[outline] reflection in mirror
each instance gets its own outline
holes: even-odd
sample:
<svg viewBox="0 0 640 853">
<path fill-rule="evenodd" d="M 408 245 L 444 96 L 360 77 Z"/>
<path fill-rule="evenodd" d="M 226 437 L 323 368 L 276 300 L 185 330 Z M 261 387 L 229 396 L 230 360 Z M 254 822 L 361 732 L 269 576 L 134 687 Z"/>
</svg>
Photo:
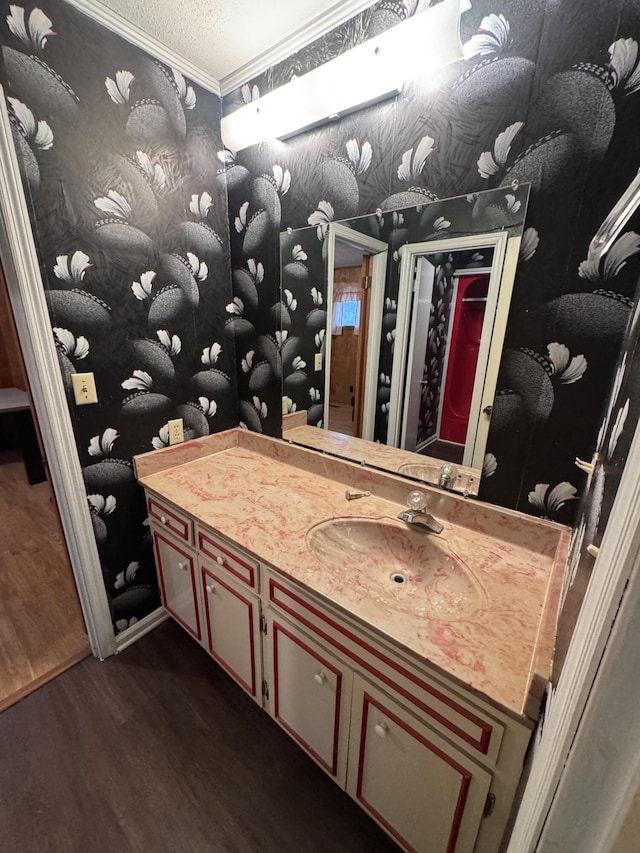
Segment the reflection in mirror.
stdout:
<svg viewBox="0 0 640 853">
<path fill-rule="evenodd" d="M 475 468 L 482 467 L 515 269 L 505 262 L 508 239 L 506 232 L 402 246 L 398 316 L 394 352 L 387 440 L 388 444 Z"/>
<path fill-rule="evenodd" d="M 330 213 L 311 227 L 281 234 L 283 408 L 283 435 L 288 440 L 468 494 L 477 494 L 513 282 L 530 186 L 523 184 L 332 223 Z"/>
</svg>

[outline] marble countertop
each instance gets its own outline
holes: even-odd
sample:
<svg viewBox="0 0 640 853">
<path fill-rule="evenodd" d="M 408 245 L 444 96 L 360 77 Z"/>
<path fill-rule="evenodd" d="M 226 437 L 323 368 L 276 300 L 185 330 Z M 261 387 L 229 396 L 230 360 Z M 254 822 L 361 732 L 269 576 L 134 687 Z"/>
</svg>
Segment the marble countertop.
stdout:
<svg viewBox="0 0 640 853">
<path fill-rule="evenodd" d="M 397 592 L 390 583 L 389 597 L 376 593 L 365 577 L 370 566 L 363 565 L 356 584 L 341 572 L 324 566 L 307 546 L 306 532 L 319 522 L 338 517 L 396 519 L 412 486 L 403 478 L 366 469 L 359 466 L 238 429 L 135 458 L 137 477 L 145 487 L 254 555 L 257 559 L 332 602 L 369 627 L 512 714 L 535 718 L 551 669 L 562 578 L 568 550 L 570 531 L 562 526 L 424 487 L 430 500 L 429 509 L 445 527 L 439 539 L 478 584 L 486 606 L 445 621 L 399 609 L 393 597 Z M 347 502 L 344 488 L 372 491 L 371 497 Z"/>
</svg>

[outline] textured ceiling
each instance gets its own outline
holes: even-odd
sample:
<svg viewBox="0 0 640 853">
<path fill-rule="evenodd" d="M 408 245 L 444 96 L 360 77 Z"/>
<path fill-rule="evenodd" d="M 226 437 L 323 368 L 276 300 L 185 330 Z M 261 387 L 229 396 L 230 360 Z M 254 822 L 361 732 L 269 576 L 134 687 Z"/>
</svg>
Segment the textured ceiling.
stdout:
<svg viewBox="0 0 640 853">
<path fill-rule="evenodd" d="M 102 0 L 101 4 L 176 52 L 194 65 L 220 81 L 240 68 L 318 19 L 340 9 L 348 9 L 351 4 L 334 0 L 233 0 Z"/>
</svg>

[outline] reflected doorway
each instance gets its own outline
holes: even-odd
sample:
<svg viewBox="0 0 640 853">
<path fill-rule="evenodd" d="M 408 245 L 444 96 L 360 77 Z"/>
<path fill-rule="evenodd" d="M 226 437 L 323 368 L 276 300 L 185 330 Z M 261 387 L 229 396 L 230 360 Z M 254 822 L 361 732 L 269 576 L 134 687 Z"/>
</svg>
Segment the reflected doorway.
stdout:
<svg viewBox="0 0 640 853">
<path fill-rule="evenodd" d="M 417 259 L 411 313 L 401 442 L 404 449 L 460 464 L 463 460 L 468 431 L 490 280 L 493 251 L 489 249 L 482 252 L 449 254 L 444 263 L 442 255 L 426 255 Z M 467 262 L 469 268 L 457 268 Z"/>
<path fill-rule="evenodd" d="M 332 356 L 329 387 L 328 429 L 350 436 L 361 437 L 363 422 L 366 360 L 369 323 L 371 268 L 371 258 L 362 249 L 341 241 L 336 241 L 333 288 L 333 309 L 331 319 L 331 346 Z"/>
</svg>

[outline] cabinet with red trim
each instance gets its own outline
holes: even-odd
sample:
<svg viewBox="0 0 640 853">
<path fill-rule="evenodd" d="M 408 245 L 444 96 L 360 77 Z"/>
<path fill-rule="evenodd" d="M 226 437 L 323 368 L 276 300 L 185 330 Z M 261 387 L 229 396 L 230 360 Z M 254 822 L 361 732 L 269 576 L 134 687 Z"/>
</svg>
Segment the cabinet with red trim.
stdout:
<svg viewBox="0 0 640 853">
<path fill-rule="evenodd" d="M 196 578 L 196 561 L 194 552 L 184 544 L 176 541 L 163 530 L 158 530 L 152 527 L 152 532 L 158 577 L 162 600 L 165 609 L 193 636 L 200 642 L 202 638 L 201 625 L 201 613 Z"/>
<path fill-rule="evenodd" d="M 345 663 L 298 630 L 276 612 L 268 608 L 266 622 L 267 635 L 264 640 L 266 682 L 265 708 L 273 717 L 324 770 L 343 788 L 345 783 L 351 700 L 352 671 Z"/>
<path fill-rule="evenodd" d="M 492 853 L 501 849 L 533 724 L 522 718 L 514 718 L 386 637 L 275 570 L 259 565 L 258 559 L 174 507 L 149 496 L 149 512 L 164 607 L 238 683 L 405 850 L 420 853 Z"/>
<path fill-rule="evenodd" d="M 494 853 L 499 850 L 510 814 L 532 727 L 511 717 L 463 689 L 413 657 L 307 590 L 268 568 L 261 577 L 267 629 L 265 664 L 265 679 L 271 696 L 280 694 L 284 671 L 290 696 L 313 698 L 311 680 L 318 672 L 320 661 L 330 662 L 341 679 L 341 714 L 335 715 L 335 704 L 313 704 L 313 732 L 325 731 L 325 744 L 330 744 L 347 766 L 345 789 L 404 850 L 421 853 Z M 313 754 L 309 735 L 304 737 L 300 723 L 278 720 L 340 785 L 343 776 L 329 768 Z M 307 665 L 283 654 L 290 641 L 304 645 L 314 658 Z M 340 720 L 334 740 L 327 737 L 329 722 Z M 275 717 L 273 701 L 266 706 Z M 341 720 L 349 718 L 348 733 Z M 306 652 L 298 650 L 296 658 L 304 658 Z"/>
<path fill-rule="evenodd" d="M 200 578 L 204 603 L 206 648 L 212 656 L 241 687 L 258 703 L 262 705 L 262 669 L 260 635 L 260 602 L 259 597 L 237 581 L 217 563 L 200 557 Z"/>
<path fill-rule="evenodd" d="M 406 708 L 356 674 L 354 682 L 347 791 L 405 850 L 435 853 L 461 853 L 474 850 L 492 780 L 491 774 L 439 735 L 421 720 L 409 713 Z"/>
</svg>

